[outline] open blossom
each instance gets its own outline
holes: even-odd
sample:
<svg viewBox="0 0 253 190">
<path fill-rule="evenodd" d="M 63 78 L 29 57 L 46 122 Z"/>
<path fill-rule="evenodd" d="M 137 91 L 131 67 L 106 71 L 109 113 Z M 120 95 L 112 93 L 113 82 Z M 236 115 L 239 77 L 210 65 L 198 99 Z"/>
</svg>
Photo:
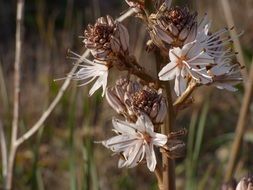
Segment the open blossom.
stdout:
<svg viewBox="0 0 253 190">
<path fill-rule="evenodd" d="M 119 159 L 118 168 L 127 167 L 131 168 L 136 166 L 145 158 L 147 163 L 147 167 L 148 167 L 150 171 L 154 171 L 157 163 L 155 154 L 154 147 L 155 146 L 161 147 L 165 145 L 167 141 L 167 136 L 162 134 L 156 133 L 154 131 L 154 127 L 152 123 L 149 118 L 145 115 L 140 115 L 135 123 L 130 123 L 116 119 L 113 119 L 114 130 L 118 135 L 102 142 L 104 146 L 110 149 L 114 152 L 121 155 L 121 158 Z"/>
<path fill-rule="evenodd" d="M 211 23 L 208 19 L 206 15 L 200 24 L 198 28 L 198 33 L 196 39 L 201 46 L 205 49 L 207 54 L 213 57 L 216 65 L 214 67 L 210 67 L 208 71 L 213 78 L 213 85 L 220 89 L 225 89 L 231 91 L 236 91 L 236 88 L 234 86 L 242 81 L 241 70 L 241 66 L 237 63 L 233 63 L 233 57 L 235 57 L 235 53 L 231 50 L 231 45 L 233 41 L 229 34 L 229 30 L 226 28 L 221 29 L 216 32 L 212 33 L 210 31 Z"/>
<path fill-rule="evenodd" d="M 137 117 L 140 113 L 144 113 L 149 116 L 151 120 L 155 123 L 161 123 L 164 121 L 167 111 L 166 101 L 162 94 L 162 90 L 161 89 L 157 91 L 153 88 L 148 86 L 144 86 L 136 81 L 130 81 L 126 78 L 122 78 L 117 81 L 115 86 L 107 88 L 106 93 L 106 97 L 108 102 L 112 108 L 120 114 L 124 115 L 128 121 L 136 121 Z"/>
<path fill-rule="evenodd" d="M 94 94 L 93 93 L 101 87 L 102 87 L 103 91 L 102 96 L 104 96 L 107 84 L 108 73 L 109 67 L 105 64 L 96 60 L 92 61 L 89 60 L 84 58 L 80 58 L 83 62 L 81 63 L 84 63 L 78 66 L 81 67 L 72 77 L 73 80 L 84 81 L 80 84 L 81 86 L 86 85 L 96 80 L 96 81 L 90 90 L 89 93 L 90 96 Z"/>
<path fill-rule="evenodd" d="M 241 74 L 241 68 L 239 64 L 231 64 L 231 60 L 230 58 L 226 58 L 222 61 L 224 62 L 219 62 L 219 65 L 213 67 L 208 71 L 211 76 L 213 76 L 213 81 L 212 85 L 213 85 L 220 89 L 225 89 L 231 91 L 235 91 L 237 90 L 234 86 L 238 84 L 243 80 Z"/>
<path fill-rule="evenodd" d="M 232 51 L 231 46 L 233 41 L 230 36 L 229 31 L 229 29 L 225 28 L 219 30 L 213 33 L 210 32 L 211 24 L 211 23 L 208 19 L 207 14 L 202 20 L 198 27 L 198 31 L 196 37 L 196 41 L 201 44 L 208 54 L 213 57 L 217 59 L 216 62 L 219 60 L 223 60 L 224 58 L 231 57 L 235 56 L 235 53 Z"/>
<path fill-rule="evenodd" d="M 208 55 L 205 51 L 205 49 L 200 46 L 197 41 L 193 41 L 193 42 L 186 44 L 181 48 L 177 47 L 170 50 L 169 54 L 170 62 L 166 66 L 162 68 L 158 75 L 160 80 L 164 81 L 176 79 L 175 80 L 174 90 L 179 97 L 186 89 L 188 80 L 191 78 L 202 84 L 207 84 L 212 82 L 212 77 L 208 75 L 206 68 L 214 64 L 214 58 Z"/>
<path fill-rule="evenodd" d="M 116 21 L 114 21 L 112 17 L 108 16 L 104 17 L 102 17 L 97 19 L 96 23 L 93 25 L 88 25 L 88 27 L 84 32 L 84 43 L 86 48 L 90 50 L 92 54 L 96 59 L 105 61 L 109 61 L 112 59 L 119 53 L 123 55 L 128 53 L 129 47 L 129 36 L 128 31 L 124 25 Z"/>
</svg>

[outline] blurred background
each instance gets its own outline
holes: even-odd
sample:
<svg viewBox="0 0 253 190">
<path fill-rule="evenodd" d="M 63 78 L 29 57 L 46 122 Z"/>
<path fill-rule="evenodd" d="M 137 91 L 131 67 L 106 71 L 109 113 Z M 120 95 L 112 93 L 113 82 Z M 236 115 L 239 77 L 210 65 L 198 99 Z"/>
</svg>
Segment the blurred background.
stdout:
<svg viewBox="0 0 253 190">
<path fill-rule="evenodd" d="M 68 190 L 99 190 L 129 190 L 136 189 L 151 190 L 157 188 L 156 179 L 144 166 L 139 166 L 133 169 L 118 169 L 116 165 L 118 158 L 111 155 L 111 152 L 100 145 L 93 142 L 105 139 L 111 136 L 111 117 L 116 114 L 101 97 L 101 91 L 97 92 L 92 98 L 87 97 L 89 87 L 79 87 L 73 82 L 66 92 L 62 99 L 45 123 L 43 128 L 31 139 L 21 146 L 17 155 L 14 176 L 14 187 L 18 190 L 51 190 L 55 189 Z M 65 76 L 72 68 L 72 61 L 66 58 L 66 53 L 69 48 L 80 55 L 85 50 L 80 37 L 88 23 L 93 24 L 97 17 L 109 14 L 115 18 L 123 13 L 128 8 L 124 0 L 25 0 L 24 37 L 22 53 L 21 80 L 21 106 L 19 135 L 23 133 L 35 123 L 56 95 L 63 82 L 53 80 Z M 195 189 L 219 189 L 223 179 L 227 162 L 230 155 L 231 145 L 235 135 L 235 130 L 244 93 L 243 85 L 238 85 L 238 92 L 228 92 L 209 87 L 203 87 L 197 90 L 194 94 L 195 101 L 193 105 L 179 114 L 176 125 L 178 129 L 184 127 L 189 131 L 188 138 L 183 139 L 187 142 L 187 153 L 185 158 L 176 161 L 177 189 L 181 190 L 191 186 Z M 13 97 L 13 78 L 15 46 L 15 33 L 16 1 L 10 0 L 0 0 L 0 117 L 9 140 L 11 129 Z M 240 40 L 247 69 L 249 70 L 253 54 L 253 0 L 229 0 L 237 32 L 245 31 Z M 129 29 L 131 41 L 131 51 L 144 66 L 151 72 L 154 55 L 146 53 L 144 46 L 148 38 L 145 28 L 138 19 L 130 18 L 123 22 Z M 247 126 L 236 167 L 235 177 L 237 180 L 253 171 L 253 119 L 252 106 L 246 122 Z M 223 9 L 219 0 L 188 0 L 174 0 L 174 3 L 183 6 L 189 6 L 191 10 L 199 11 L 200 20 L 206 11 L 212 21 L 212 27 L 214 31 L 226 25 Z M 0 190 L 3 178 L 0 174 Z"/>
</svg>

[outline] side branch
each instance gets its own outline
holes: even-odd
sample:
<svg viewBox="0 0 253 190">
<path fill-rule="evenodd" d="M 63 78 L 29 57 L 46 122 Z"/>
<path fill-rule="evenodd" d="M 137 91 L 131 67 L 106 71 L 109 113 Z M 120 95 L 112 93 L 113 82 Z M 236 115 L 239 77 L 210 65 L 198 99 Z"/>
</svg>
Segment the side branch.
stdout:
<svg viewBox="0 0 253 190">
<path fill-rule="evenodd" d="M 177 99 L 173 104 L 174 107 L 177 107 L 181 105 L 187 100 L 194 90 L 198 85 L 195 81 L 191 81 L 187 88 L 181 96 L 177 98 Z"/>
<path fill-rule="evenodd" d="M 38 121 L 24 134 L 16 141 L 16 146 L 18 146 L 35 134 L 40 128 L 44 122 L 54 109 L 61 99 L 64 93 L 70 84 L 71 80 L 71 76 L 74 74 L 77 69 L 79 64 L 80 64 L 80 61 L 78 61 L 76 65 L 75 63 L 74 66 L 68 75 L 68 76 L 64 82 L 58 93 L 55 98 L 51 103 L 48 108 L 42 115 Z M 82 60 L 82 57 L 86 57 L 89 55 L 89 51 L 87 49 L 79 60 Z"/>
</svg>

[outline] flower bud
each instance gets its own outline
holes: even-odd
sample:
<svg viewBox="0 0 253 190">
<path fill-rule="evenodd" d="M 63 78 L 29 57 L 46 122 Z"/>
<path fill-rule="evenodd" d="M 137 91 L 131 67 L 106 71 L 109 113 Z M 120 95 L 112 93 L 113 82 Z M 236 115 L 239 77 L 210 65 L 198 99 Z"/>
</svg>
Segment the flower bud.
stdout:
<svg viewBox="0 0 253 190">
<path fill-rule="evenodd" d="M 121 79 L 117 81 L 115 87 L 107 88 L 106 97 L 108 102 L 112 108 L 120 114 L 125 115 L 126 119 L 131 121 L 135 121 L 137 117 L 141 112 L 149 116 L 151 120 L 155 123 L 162 123 L 166 115 L 167 111 L 167 107 L 165 99 L 162 95 L 162 91 L 158 89 L 158 91 L 153 88 L 148 86 L 144 86 L 136 81 L 129 81 L 125 78 L 121 78 Z"/>
<path fill-rule="evenodd" d="M 97 19 L 96 23 L 93 25 L 88 25 L 88 27 L 84 32 L 84 43 L 86 48 L 89 49 L 94 57 L 99 60 L 106 61 L 113 58 L 113 57 L 119 53 L 123 55 L 128 53 L 129 45 L 129 35 L 127 29 L 120 23 L 116 21 L 114 21 L 112 17 L 108 16 L 104 17 L 102 17 Z"/>
<path fill-rule="evenodd" d="M 149 18 L 150 34 L 152 40 L 154 44 L 163 50 L 168 52 L 171 46 L 176 47 L 181 47 L 186 43 L 191 41 L 196 36 L 197 26 L 196 19 L 197 13 L 190 13 L 187 8 L 179 8 L 181 7 L 169 8 L 170 4 L 166 6 L 166 3 L 164 3 L 156 14 L 151 14 Z"/>
</svg>

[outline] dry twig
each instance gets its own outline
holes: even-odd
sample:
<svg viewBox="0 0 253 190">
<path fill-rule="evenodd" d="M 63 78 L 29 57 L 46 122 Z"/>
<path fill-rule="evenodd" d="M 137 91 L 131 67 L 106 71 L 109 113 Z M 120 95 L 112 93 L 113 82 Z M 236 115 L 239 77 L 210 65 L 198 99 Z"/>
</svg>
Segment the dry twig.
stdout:
<svg viewBox="0 0 253 190">
<path fill-rule="evenodd" d="M 7 158 L 8 160 L 7 153 L 7 147 L 4 129 L 2 123 L 0 119 L 0 141 L 1 151 L 2 165 L 2 169 L 3 181 L 5 181 L 7 174 Z"/>
<path fill-rule="evenodd" d="M 236 160 L 238 156 L 238 154 L 240 150 L 241 145 L 243 136 L 245 131 L 247 118 L 251 101 L 253 92 L 253 59 L 252 62 L 249 77 L 247 81 L 246 82 L 245 94 L 244 95 L 242 104 L 239 117 L 236 128 L 234 141 L 233 142 L 230 155 L 226 173 L 225 178 L 226 183 L 228 181 L 232 178 L 234 171 L 236 163 Z"/>
<path fill-rule="evenodd" d="M 15 144 L 18 133 L 19 112 L 20 92 L 20 68 L 21 60 L 22 40 L 22 35 L 23 31 L 22 28 L 23 20 L 24 4 L 24 0 L 18 0 L 17 3 L 16 24 L 16 33 L 15 54 L 14 75 L 14 102 L 13 113 L 12 130 L 11 139 L 10 152 L 8 160 L 8 164 L 6 180 L 6 189 L 11 189 L 12 185 L 13 171 L 14 164 L 16 152 L 16 146 Z"/>
</svg>

